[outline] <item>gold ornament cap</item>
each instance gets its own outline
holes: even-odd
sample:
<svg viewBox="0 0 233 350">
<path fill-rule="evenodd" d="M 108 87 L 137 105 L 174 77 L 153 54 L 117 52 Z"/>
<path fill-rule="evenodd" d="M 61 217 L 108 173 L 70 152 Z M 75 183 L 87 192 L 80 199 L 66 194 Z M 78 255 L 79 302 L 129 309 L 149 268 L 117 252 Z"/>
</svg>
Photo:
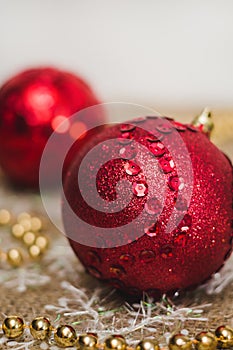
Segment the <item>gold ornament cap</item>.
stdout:
<svg viewBox="0 0 233 350">
<path fill-rule="evenodd" d="M 209 138 L 214 127 L 214 124 L 212 118 L 212 114 L 208 107 L 206 107 L 199 115 L 195 117 L 191 124 L 198 129 L 203 133 L 207 135 Z"/>
</svg>

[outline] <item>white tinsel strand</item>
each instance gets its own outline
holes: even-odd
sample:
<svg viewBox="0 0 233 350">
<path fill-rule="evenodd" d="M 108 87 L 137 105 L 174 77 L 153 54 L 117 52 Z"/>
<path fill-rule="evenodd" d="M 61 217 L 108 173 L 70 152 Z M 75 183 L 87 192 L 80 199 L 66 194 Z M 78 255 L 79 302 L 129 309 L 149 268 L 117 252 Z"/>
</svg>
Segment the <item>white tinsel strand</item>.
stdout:
<svg viewBox="0 0 233 350">
<path fill-rule="evenodd" d="M 210 295 L 213 294 L 218 294 L 222 292 L 225 288 L 233 282 L 233 253 L 231 256 L 220 271 L 212 276 L 211 280 L 207 281 L 209 282 L 200 287 L 200 289 L 204 289 L 206 293 Z"/>
</svg>

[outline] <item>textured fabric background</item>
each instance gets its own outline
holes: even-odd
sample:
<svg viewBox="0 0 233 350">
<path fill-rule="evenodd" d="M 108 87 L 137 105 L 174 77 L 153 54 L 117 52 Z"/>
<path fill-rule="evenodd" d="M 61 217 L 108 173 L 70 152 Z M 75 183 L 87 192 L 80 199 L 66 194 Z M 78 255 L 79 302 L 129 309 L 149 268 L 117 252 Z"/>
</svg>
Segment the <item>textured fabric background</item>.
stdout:
<svg viewBox="0 0 233 350">
<path fill-rule="evenodd" d="M 233 290 L 232 286 L 233 278 L 233 256 L 227 263 L 223 270 L 213 278 L 208 284 L 171 302 L 165 298 L 156 303 L 146 297 L 142 300 L 134 303 L 130 302 L 110 288 L 98 282 L 86 273 L 73 253 L 66 240 L 50 222 L 45 233 L 50 237 L 50 248 L 41 261 L 24 265 L 20 268 L 14 269 L 4 266 L 0 266 L 0 322 L 7 315 L 20 315 L 28 324 L 36 316 L 42 315 L 50 318 L 53 325 L 68 323 L 73 325 L 79 334 L 88 331 L 94 331 L 98 333 L 101 341 L 109 334 L 120 333 L 125 336 L 130 345 L 133 345 L 139 340 L 146 336 L 155 336 L 161 344 L 165 345 L 167 340 L 173 332 L 181 331 L 192 336 L 201 329 L 209 329 L 214 330 L 216 326 L 227 323 L 233 327 Z M 46 216 L 39 195 L 14 189 L 7 183 L 2 175 L 0 180 L 0 208 L 7 208 L 16 213 L 28 210 Z M 212 139 L 219 147 L 233 159 L 233 113 L 225 112 L 226 113 L 215 112 L 214 119 L 216 126 Z M 49 344 L 34 341 L 26 330 L 25 335 L 18 341 L 7 342 L 4 336 L 0 336 L 0 348 L 5 349 L 56 349 L 52 339 Z M 18 242 L 11 238 L 7 228 L 0 228 L 1 249 L 7 249 L 12 246 L 18 246 Z M 178 120 L 185 120 L 184 112 Z"/>
</svg>

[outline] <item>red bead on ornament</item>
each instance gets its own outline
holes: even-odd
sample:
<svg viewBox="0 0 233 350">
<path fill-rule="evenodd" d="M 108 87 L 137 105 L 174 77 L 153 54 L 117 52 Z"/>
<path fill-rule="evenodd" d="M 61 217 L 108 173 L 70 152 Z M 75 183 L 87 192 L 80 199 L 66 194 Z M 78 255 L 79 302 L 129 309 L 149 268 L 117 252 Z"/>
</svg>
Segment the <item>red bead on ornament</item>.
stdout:
<svg viewBox="0 0 233 350">
<path fill-rule="evenodd" d="M 35 68 L 23 72 L 12 78 L 4 84 L 0 90 L 0 165 L 6 174 L 13 182 L 26 186 L 38 187 L 39 175 L 39 168 L 41 156 L 46 143 L 51 134 L 55 131 L 59 133 L 65 133 L 70 127 L 68 119 L 71 115 L 82 109 L 98 103 L 98 100 L 88 85 L 81 79 L 73 74 L 52 68 Z M 77 121 L 75 127 L 81 133 L 87 130 L 90 126 L 90 120 L 84 118 Z M 51 165 L 47 170 L 48 177 L 53 175 L 52 162 Z"/>
<path fill-rule="evenodd" d="M 90 274 L 101 279 L 128 294 L 139 295 L 144 291 L 151 295 L 157 296 L 197 286 L 208 278 L 224 264 L 232 249 L 233 187 L 233 178 L 232 165 L 224 154 L 208 140 L 209 131 L 203 132 L 204 128 L 189 126 L 164 118 L 154 118 L 150 116 L 131 126 L 127 124 L 112 126 L 93 135 L 87 135 L 82 141 L 80 152 L 76 153 L 75 160 L 64 180 L 63 216 L 65 229 L 73 249 Z M 128 133 L 131 144 L 122 145 L 119 141 L 123 133 Z M 85 163 L 86 156 L 91 153 L 92 157 Z M 107 138 L 109 147 L 102 147 Z M 77 182 L 77 173 L 82 182 Z"/>
</svg>

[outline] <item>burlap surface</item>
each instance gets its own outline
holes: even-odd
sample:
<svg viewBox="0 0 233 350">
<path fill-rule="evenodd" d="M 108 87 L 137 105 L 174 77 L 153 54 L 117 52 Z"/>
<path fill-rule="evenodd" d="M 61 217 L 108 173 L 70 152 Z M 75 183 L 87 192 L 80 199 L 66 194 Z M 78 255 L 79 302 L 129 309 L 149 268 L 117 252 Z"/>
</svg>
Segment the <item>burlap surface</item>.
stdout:
<svg viewBox="0 0 233 350">
<path fill-rule="evenodd" d="M 174 332 L 182 330 L 192 336 L 201 329 L 213 329 L 217 326 L 225 323 L 233 325 L 233 290 L 231 282 L 231 262 L 228 262 L 228 277 L 229 281 L 220 293 L 216 293 L 216 289 L 208 295 L 205 287 L 185 295 L 174 301 L 174 306 L 165 299 L 155 303 L 145 297 L 145 301 L 130 303 L 121 295 L 87 275 L 70 248 L 66 240 L 51 223 L 46 230 L 47 234 L 50 238 L 50 249 L 40 262 L 31 263 L 17 270 L 4 267 L 0 268 L 0 322 L 7 315 L 20 315 L 28 324 L 36 316 L 42 315 L 50 318 L 51 322 L 55 325 L 67 323 L 73 324 L 78 333 L 89 331 L 96 331 L 102 339 L 111 333 L 122 333 L 132 346 L 138 340 L 148 335 L 155 335 L 161 344 L 165 344 L 168 337 Z M 2 177 L 1 184 L 1 190 L 0 207 L 6 207 L 16 212 L 28 210 L 32 210 L 46 215 L 38 194 L 21 192 L 10 187 Z M 233 159 L 233 114 L 228 112 L 222 113 L 215 112 L 215 121 L 216 127 L 212 139 L 219 147 Z M 38 349 L 55 348 L 52 339 L 49 344 L 33 341 L 26 331 L 26 335 L 16 342 L 6 342 L 4 337 L 0 337 L 0 348 L 5 349 Z M 8 232 L 1 230 L 1 245 L 4 249 L 13 244 Z M 187 120 L 182 112 L 180 120 Z"/>
</svg>

